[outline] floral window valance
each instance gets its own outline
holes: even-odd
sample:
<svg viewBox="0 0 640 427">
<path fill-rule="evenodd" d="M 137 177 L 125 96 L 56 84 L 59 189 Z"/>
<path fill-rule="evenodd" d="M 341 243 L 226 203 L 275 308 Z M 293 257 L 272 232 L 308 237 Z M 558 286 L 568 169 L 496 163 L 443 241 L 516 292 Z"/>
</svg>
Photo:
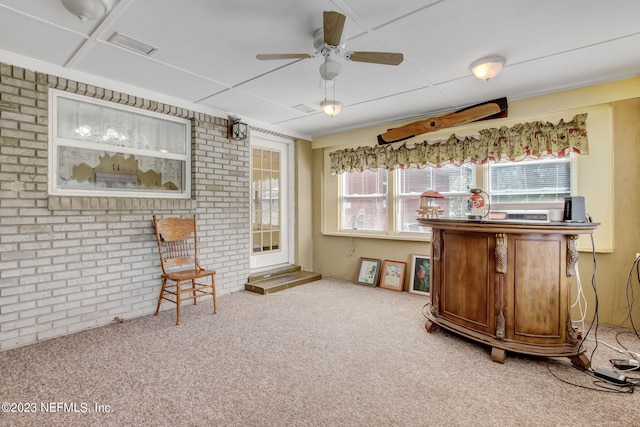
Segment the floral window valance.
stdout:
<svg viewBox="0 0 640 427">
<path fill-rule="evenodd" d="M 537 121 L 528 123 L 517 124 L 511 127 L 492 128 L 480 130 L 478 136 L 457 137 L 454 133 L 445 141 L 415 143 L 411 147 L 404 144 L 396 148 L 388 146 L 361 147 L 330 152 L 330 168 L 332 174 L 385 168 L 391 170 L 398 168 L 423 167 L 440 167 L 447 164 L 484 163 L 490 160 L 508 159 L 516 162 L 530 156 L 536 158 L 548 155 L 561 157 L 570 152 L 588 154 L 588 143 L 586 127 L 587 114 L 579 114 L 566 124 L 562 119 L 558 124 Z"/>
</svg>

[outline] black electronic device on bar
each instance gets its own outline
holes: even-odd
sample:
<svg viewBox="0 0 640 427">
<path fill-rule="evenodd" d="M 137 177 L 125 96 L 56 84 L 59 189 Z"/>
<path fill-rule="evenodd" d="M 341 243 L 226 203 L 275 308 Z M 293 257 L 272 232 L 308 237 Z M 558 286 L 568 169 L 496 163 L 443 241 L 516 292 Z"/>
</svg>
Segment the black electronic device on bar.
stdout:
<svg viewBox="0 0 640 427">
<path fill-rule="evenodd" d="M 586 222 L 586 217 L 585 202 L 584 197 L 580 196 L 573 196 L 571 197 L 565 197 L 564 202 L 564 208 L 563 221 L 568 222 Z"/>
</svg>

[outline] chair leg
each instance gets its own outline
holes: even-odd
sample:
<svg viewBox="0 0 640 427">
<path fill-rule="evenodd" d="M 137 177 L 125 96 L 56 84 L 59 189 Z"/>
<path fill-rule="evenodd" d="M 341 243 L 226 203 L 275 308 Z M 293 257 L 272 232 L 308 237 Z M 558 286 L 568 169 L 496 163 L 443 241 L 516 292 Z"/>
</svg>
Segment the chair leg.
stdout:
<svg viewBox="0 0 640 427">
<path fill-rule="evenodd" d="M 176 325 L 180 325 L 180 319 L 181 293 L 181 282 L 177 280 L 176 285 Z"/>
<path fill-rule="evenodd" d="M 162 300 L 165 291 L 166 281 L 167 281 L 166 276 L 163 280 L 159 296 L 155 313 L 156 317 L 158 315 Z"/>
<path fill-rule="evenodd" d="M 214 275 L 211 275 L 211 284 L 212 288 L 213 304 L 214 314 L 218 313 L 217 312 L 216 290 L 215 285 L 215 280 Z"/>
<path fill-rule="evenodd" d="M 196 286 L 196 281 L 197 280 L 193 279 L 191 281 L 193 292 L 192 291 L 193 297 L 193 305 L 196 305 L 197 303 Z"/>
</svg>

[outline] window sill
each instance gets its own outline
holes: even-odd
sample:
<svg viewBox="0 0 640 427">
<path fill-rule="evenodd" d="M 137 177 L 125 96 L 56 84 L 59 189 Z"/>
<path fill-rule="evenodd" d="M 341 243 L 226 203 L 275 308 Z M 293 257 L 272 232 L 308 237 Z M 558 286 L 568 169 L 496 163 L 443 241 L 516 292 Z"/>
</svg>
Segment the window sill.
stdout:
<svg viewBox="0 0 640 427">
<path fill-rule="evenodd" d="M 406 234 L 389 235 L 383 234 L 376 234 L 369 232 L 355 230 L 346 232 L 322 232 L 322 236 L 346 237 L 384 240 L 407 241 L 425 242 L 428 243 L 431 241 L 431 234 L 427 233 L 418 235 Z"/>
<path fill-rule="evenodd" d="M 146 211 L 167 210 L 179 209 L 192 210 L 197 208 L 197 201 L 189 199 L 161 199 L 139 198 L 99 197 L 63 196 L 54 196 L 50 195 L 48 198 L 48 208 L 50 211 L 91 210 L 97 210 L 101 211 L 112 210 L 142 210 Z"/>
</svg>

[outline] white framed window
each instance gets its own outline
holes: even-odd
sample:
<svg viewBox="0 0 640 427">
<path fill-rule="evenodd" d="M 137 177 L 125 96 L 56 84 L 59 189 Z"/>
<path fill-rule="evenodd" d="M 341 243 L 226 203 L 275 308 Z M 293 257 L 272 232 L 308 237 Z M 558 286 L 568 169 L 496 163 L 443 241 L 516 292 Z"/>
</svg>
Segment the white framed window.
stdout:
<svg viewBox="0 0 640 427">
<path fill-rule="evenodd" d="M 351 233 L 355 231 L 401 238 L 409 238 L 431 232 L 429 228 L 419 226 L 417 219 L 421 193 L 431 189 L 440 192 L 445 198 L 434 200 L 443 210 L 443 217 L 464 219 L 470 213 L 468 203 L 470 188 L 480 187 L 490 195 L 491 209 L 514 209 L 519 210 L 562 209 L 565 197 L 576 194 L 577 156 L 572 154 L 561 158 L 547 157 L 540 159 L 527 159 L 516 162 L 507 161 L 493 162 L 482 165 L 469 163 L 458 166 L 451 164 L 438 168 L 427 167 L 422 169 L 413 168 L 396 170 L 390 173 L 384 170 L 344 173 L 340 175 L 340 194 L 338 198 L 340 213 L 340 231 Z"/>
<path fill-rule="evenodd" d="M 161 198 L 173 198 L 188 199 L 191 195 L 191 125 L 189 120 L 50 89 L 49 194 L 56 195 L 99 196 Z"/>
<path fill-rule="evenodd" d="M 416 220 L 418 216 L 417 211 L 420 205 L 420 194 L 427 190 L 436 190 L 445 197 L 434 202 L 443 209 L 443 216 L 451 218 L 464 218 L 467 213 L 467 200 L 469 196 L 468 189 L 474 186 L 475 180 L 475 164 L 466 164 L 459 166 L 450 164 L 440 168 L 427 167 L 422 169 L 413 168 L 396 170 L 396 196 L 395 200 L 396 212 L 396 232 L 403 233 L 427 232 L 428 228 L 419 226 Z"/>
<path fill-rule="evenodd" d="M 376 171 L 366 171 L 341 174 L 341 201 L 340 205 L 341 219 L 341 230 L 359 230 L 375 232 L 386 232 L 388 225 L 388 172 L 384 168 Z"/>
<path fill-rule="evenodd" d="M 549 156 L 539 159 L 527 159 L 515 162 L 505 160 L 489 162 L 485 168 L 485 191 L 490 195 L 491 209 L 559 209 L 563 208 L 565 198 L 576 194 L 577 172 L 577 155 L 571 154 L 560 158 Z"/>
</svg>

